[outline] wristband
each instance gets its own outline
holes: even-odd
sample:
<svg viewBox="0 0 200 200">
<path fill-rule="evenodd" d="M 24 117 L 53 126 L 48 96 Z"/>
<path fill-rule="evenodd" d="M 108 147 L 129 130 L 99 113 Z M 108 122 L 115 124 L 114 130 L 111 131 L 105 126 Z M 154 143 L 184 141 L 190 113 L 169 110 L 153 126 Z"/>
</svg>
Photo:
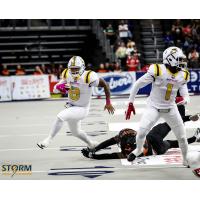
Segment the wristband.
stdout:
<svg viewBox="0 0 200 200">
<path fill-rule="evenodd" d="M 106 105 L 110 105 L 111 103 L 110 98 L 106 98 Z"/>
</svg>

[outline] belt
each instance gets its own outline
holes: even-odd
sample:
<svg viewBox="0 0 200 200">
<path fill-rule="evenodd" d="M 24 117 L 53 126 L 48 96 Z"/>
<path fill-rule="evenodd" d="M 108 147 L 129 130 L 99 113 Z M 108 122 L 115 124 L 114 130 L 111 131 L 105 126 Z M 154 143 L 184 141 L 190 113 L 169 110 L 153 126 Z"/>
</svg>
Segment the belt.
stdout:
<svg viewBox="0 0 200 200">
<path fill-rule="evenodd" d="M 158 109 L 157 108 L 158 112 L 163 113 L 169 113 L 170 111 L 170 109 Z"/>
</svg>

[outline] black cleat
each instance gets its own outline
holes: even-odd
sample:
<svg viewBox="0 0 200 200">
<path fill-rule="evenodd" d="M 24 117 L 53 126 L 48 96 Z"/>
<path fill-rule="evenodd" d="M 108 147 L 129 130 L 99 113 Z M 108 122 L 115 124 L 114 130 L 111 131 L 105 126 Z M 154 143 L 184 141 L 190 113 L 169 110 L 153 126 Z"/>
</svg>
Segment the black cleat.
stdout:
<svg viewBox="0 0 200 200">
<path fill-rule="evenodd" d="M 130 162 L 134 160 L 135 160 L 136 156 L 132 153 L 131 153 L 127 156 L 127 160 Z"/>
</svg>

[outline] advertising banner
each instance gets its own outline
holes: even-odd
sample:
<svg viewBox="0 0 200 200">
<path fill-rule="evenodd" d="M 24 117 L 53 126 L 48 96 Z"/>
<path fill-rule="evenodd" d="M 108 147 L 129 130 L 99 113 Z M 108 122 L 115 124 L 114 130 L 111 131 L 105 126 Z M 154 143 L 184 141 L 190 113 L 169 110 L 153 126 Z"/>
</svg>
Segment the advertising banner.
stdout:
<svg viewBox="0 0 200 200">
<path fill-rule="evenodd" d="M 32 75 L 28 76 L 27 75 L 25 76 L 12 76 L 13 88 L 13 100 L 21 100 L 34 99 L 49 98 L 50 96 L 49 84 L 48 75 L 40 75 L 36 76 Z"/>
<path fill-rule="evenodd" d="M 188 84 L 188 89 L 190 93 L 200 93 L 200 70 L 192 70 L 188 71 L 190 72 L 190 80 Z"/>
<path fill-rule="evenodd" d="M 0 77 L 0 101 L 11 101 L 12 99 L 12 98 L 11 91 L 12 93 L 11 87 L 12 89 L 11 85 L 12 87 L 11 78 L 9 77 Z"/>
<path fill-rule="evenodd" d="M 108 84 L 110 88 L 111 92 L 111 95 L 116 95 L 129 94 L 133 84 L 135 82 L 136 78 L 135 72 L 115 72 L 111 73 L 98 73 L 99 77 L 103 78 Z M 102 88 L 93 87 L 93 95 L 98 96 L 105 95 L 104 93 L 104 89 Z"/>
</svg>

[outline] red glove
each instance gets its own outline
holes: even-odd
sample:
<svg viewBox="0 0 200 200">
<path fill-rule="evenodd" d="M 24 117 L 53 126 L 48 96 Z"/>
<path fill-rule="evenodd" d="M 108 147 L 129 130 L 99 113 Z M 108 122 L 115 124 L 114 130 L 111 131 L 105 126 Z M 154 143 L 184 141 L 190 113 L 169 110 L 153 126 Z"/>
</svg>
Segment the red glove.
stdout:
<svg viewBox="0 0 200 200">
<path fill-rule="evenodd" d="M 180 97 L 176 97 L 176 100 L 175 101 L 177 105 L 183 105 L 185 102 L 184 98 L 181 96 Z"/>
<path fill-rule="evenodd" d="M 69 88 L 66 86 L 66 83 L 64 83 L 56 85 L 56 89 L 60 91 L 61 93 L 66 94 Z"/>
<path fill-rule="evenodd" d="M 125 111 L 126 119 L 127 120 L 129 120 L 131 115 L 131 112 L 133 112 L 134 116 L 136 114 L 135 109 L 133 103 L 130 102 L 128 106 L 126 113 Z"/>
</svg>

